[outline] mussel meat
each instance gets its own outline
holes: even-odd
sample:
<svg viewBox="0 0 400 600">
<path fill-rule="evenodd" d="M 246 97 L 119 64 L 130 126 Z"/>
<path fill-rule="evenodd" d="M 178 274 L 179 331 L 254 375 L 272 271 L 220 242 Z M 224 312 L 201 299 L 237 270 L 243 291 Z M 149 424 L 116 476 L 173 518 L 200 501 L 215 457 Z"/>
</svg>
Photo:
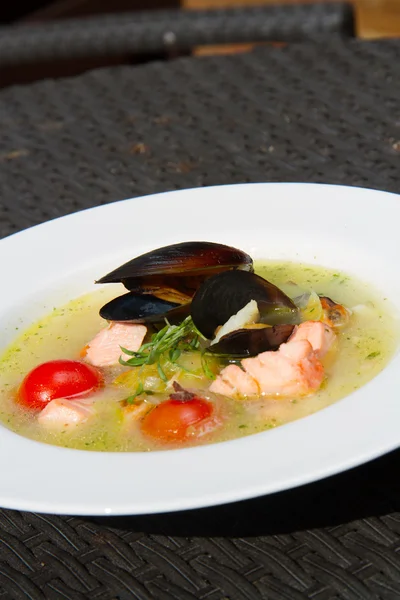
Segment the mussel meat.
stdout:
<svg viewBox="0 0 400 600">
<path fill-rule="evenodd" d="M 256 301 L 260 315 L 260 322 L 271 325 L 284 324 L 295 324 L 299 322 L 299 311 L 290 298 L 274 285 L 261 277 L 251 272 L 236 270 L 216 274 L 204 281 L 193 297 L 190 312 L 195 325 L 200 332 L 208 339 L 212 339 L 217 329 L 252 300 Z"/>
<path fill-rule="evenodd" d="M 350 311 L 342 305 L 337 303 L 330 298 L 325 296 L 320 296 L 320 300 L 323 312 L 324 317 L 324 321 L 329 325 L 334 328 L 339 328 L 344 326 L 348 323 L 350 316 Z"/>
<path fill-rule="evenodd" d="M 266 326 L 262 328 L 246 328 L 237 330 L 227 334 L 220 339 L 218 343 L 209 346 L 208 351 L 221 356 L 228 356 L 231 358 L 239 358 L 255 356 L 262 352 L 277 350 L 281 344 L 285 343 L 293 332 L 295 326 L 292 324 L 281 324 L 270 327 Z"/>
<path fill-rule="evenodd" d="M 163 247 L 144 254 L 124 264 L 97 281 L 97 283 L 113 283 L 120 282 L 130 291 L 141 294 L 149 294 L 173 303 L 185 304 L 190 301 L 193 295 L 203 281 L 213 274 L 233 269 L 253 270 L 253 262 L 251 257 L 239 249 L 220 244 L 201 241 L 195 241 L 175 244 Z"/>
<path fill-rule="evenodd" d="M 100 310 L 100 316 L 109 321 L 132 323 L 144 323 L 148 324 L 162 323 L 166 317 L 171 324 L 178 324 L 190 313 L 190 304 L 182 305 L 170 302 L 148 295 L 140 295 L 129 292 L 121 296 L 115 298 L 103 306 Z"/>
</svg>

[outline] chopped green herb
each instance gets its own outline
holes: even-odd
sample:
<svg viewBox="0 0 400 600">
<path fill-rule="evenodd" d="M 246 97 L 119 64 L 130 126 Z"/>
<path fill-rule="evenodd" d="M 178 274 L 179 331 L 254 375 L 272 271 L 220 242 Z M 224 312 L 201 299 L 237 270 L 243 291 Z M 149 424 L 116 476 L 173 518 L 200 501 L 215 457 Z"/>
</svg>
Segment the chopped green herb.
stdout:
<svg viewBox="0 0 400 600">
<path fill-rule="evenodd" d="M 216 377 L 215 377 L 214 373 L 210 370 L 205 352 L 203 351 L 201 354 L 201 361 L 203 370 L 208 379 L 215 380 Z"/>
<path fill-rule="evenodd" d="M 157 370 L 161 379 L 165 382 L 169 381 L 162 367 L 160 362 L 158 362 L 157 366 Z"/>
<path fill-rule="evenodd" d="M 381 354 L 380 353 L 379 351 L 374 351 L 376 352 L 373 352 L 366 356 L 366 359 L 372 359 L 377 357 Z"/>
<path fill-rule="evenodd" d="M 168 360 L 175 365 L 184 350 L 191 351 L 198 350 L 200 343 L 199 338 L 203 337 L 195 326 L 189 315 L 180 325 L 171 325 L 166 319 L 166 325 L 159 331 L 151 336 L 150 342 L 144 344 L 135 352 L 121 346 L 121 351 L 130 357 L 128 360 L 124 360 L 121 355 L 119 361 L 121 365 L 133 367 L 156 364 L 160 378 L 166 382 L 168 379 L 161 364 L 162 359 Z M 203 369 L 205 373 L 211 380 L 215 378 L 208 367 L 207 363 L 202 358 Z M 183 370 L 186 371 L 181 365 L 177 365 Z"/>
<path fill-rule="evenodd" d="M 144 392 L 144 390 L 142 382 L 140 382 L 137 387 L 135 393 L 130 396 L 126 398 L 122 401 L 122 404 L 135 404 L 137 396 L 138 396 Z"/>
<path fill-rule="evenodd" d="M 198 334 L 195 335 L 195 336 L 189 344 L 190 348 L 194 350 L 199 348 L 199 345 L 200 343 Z"/>
<path fill-rule="evenodd" d="M 126 366 L 141 366 L 147 364 L 153 364 L 159 361 L 160 356 L 171 351 L 174 352 L 180 343 L 192 333 L 194 329 L 194 325 L 191 317 L 187 317 L 180 325 L 170 325 L 167 321 L 167 325 L 158 332 L 152 335 L 150 342 L 142 345 L 137 352 L 134 352 L 122 347 L 121 349 L 126 355 L 133 357 L 125 361 L 121 357 L 119 362 Z"/>
<path fill-rule="evenodd" d="M 179 358 L 181 354 L 181 352 L 178 347 L 174 349 L 171 349 L 169 354 L 171 362 L 176 362 Z"/>
</svg>

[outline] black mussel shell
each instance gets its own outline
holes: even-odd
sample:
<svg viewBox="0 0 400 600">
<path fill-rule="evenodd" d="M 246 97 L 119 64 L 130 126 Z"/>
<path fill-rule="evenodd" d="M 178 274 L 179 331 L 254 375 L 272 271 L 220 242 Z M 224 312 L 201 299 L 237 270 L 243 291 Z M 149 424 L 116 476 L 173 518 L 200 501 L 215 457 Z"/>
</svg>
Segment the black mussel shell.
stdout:
<svg viewBox="0 0 400 600">
<path fill-rule="evenodd" d="M 295 326 L 291 324 L 282 324 L 271 327 L 248 329 L 240 329 L 223 336 L 218 343 L 211 345 L 207 351 L 223 356 L 228 356 L 234 358 L 241 358 L 255 356 L 262 352 L 277 350 L 281 344 L 286 342 L 292 333 Z"/>
<path fill-rule="evenodd" d="M 252 258 L 241 250 L 221 244 L 199 241 L 174 244 L 157 249 L 142 255 L 124 264 L 97 281 L 97 283 L 112 283 L 121 282 L 130 291 L 155 295 L 174 302 L 185 303 L 191 298 L 201 283 L 206 278 L 212 274 L 231 269 L 253 270 L 253 263 Z M 171 294 L 171 289 L 178 292 L 178 294 Z"/>
<path fill-rule="evenodd" d="M 227 320 L 252 300 L 257 302 L 260 315 L 260 322 L 272 325 L 283 323 L 299 323 L 299 314 L 297 308 L 290 298 L 274 285 L 256 274 L 240 270 L 234 271 L 227 271 L 213 276 L 204 281 L 193 297 L 191 305 L 191 316 L 198 330 L 207 338 L 212 339 L 217 328 L 225 324 Z"/>
<path fill-rule="evenodd" d="M 182 305 L 171 303 L 149 295 L 140 295 L 130 292 L 112 300 L 103 306 L 100 310 L 100 316 L 109 321 L 131 323 L 161 323 L 166 317 L 171 324 L 180 323 L 190 312 L 190 304 Z"/>
</svg>

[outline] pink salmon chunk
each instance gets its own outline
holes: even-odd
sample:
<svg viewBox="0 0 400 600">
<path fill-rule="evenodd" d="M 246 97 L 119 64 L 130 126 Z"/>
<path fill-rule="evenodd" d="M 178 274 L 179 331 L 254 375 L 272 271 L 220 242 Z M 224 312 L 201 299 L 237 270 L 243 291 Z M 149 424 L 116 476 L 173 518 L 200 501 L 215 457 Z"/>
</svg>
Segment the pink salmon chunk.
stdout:
<svg viewBox="0 0 400 600">
<path fill-rule="evenodd" d="M 323 323 L 308 321 L 297 327 L 287 343 L 281 345 L 278 351 L 266 351 L 254 357 L 243 359 L 240 366 L 236 365 L 230 365 L 223 369 L 217 378 L 210 386 L 210 391 L 230 397 L 252 397 L 262 395 L 288 397 L 297 397 L 306 396 L 316 391 L 320 386 L 324 378 L 324 369 L 320 360 L 326 353 L 332 345 L 336 336 L 330 327 Z"/>
<path fill-rule="evenodd" d="M 111 366 L 118 363 L 121 355 L 126 360 L 130 358 L 128 355 L 122 353 L 121 346 L 134 352 L 138 351 L 141 346 L 147 331 L 146 326 L 137 324 L 111 323 L 97 334 L 85 348 L 85 359 L 93 365 L 100 367 Z"/>
</svg>

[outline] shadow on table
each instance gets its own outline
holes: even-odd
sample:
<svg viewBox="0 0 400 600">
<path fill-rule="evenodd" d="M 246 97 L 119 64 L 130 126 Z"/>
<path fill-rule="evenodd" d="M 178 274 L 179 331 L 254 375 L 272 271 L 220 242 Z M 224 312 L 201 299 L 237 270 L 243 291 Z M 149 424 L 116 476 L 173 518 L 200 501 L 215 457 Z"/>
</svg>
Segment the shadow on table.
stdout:
<svg viewBox="0 0 400 600">
<path fill-rule="evenodd" d="M 345 473 L 300 488 L 255 499 L 216 507 L 172 513 L 145 516 L 93 518 L 96 523 L 115 528 L 147 533 L 180 536 L 254 536 L 277 534 L 336 525 L 362 518 L 383 515 L 400 510 L 400 449 L 379 459 Z"/>
</svg>

